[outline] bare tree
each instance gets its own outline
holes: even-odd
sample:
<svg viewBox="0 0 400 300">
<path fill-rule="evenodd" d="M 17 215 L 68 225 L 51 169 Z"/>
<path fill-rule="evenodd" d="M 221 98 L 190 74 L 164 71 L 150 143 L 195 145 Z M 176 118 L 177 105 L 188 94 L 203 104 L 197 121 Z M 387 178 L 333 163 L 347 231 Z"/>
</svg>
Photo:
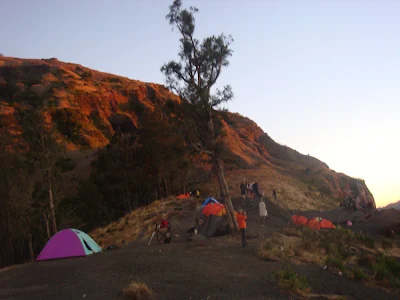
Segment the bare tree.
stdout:
<svg viewBox="0 0 400 300">
<path fill-rule="evenodd" d="M 177 29 L 181 37 L 180 42 L 179 62 L 171 61 L 163 65 L 161 71 L 166 75 L 166 81 L 170 88 L 192 104 L 192 116 L 185 122 L 187 136 L 192 146 L 199 152 L 207 153 L 210 157 L 222 192 L 224 197 L 231 228 L 238 230 L 238 225 L 235 217 L 227 183 L 225 179 L 222 162 L 218 149 L 217 140 L 219 132 L 215 126 L 215 109 L 221 104 L 227 102 L 233 98 L 233 93 L 230 85 L 224 86 L 222 90 L 217 89 L 212 91 L 224 67 L 229 65 L 228 59 L 232 54 L 230 46 L 233 41 L 232 37 L 222 34 L 205 38 L 201 42 L 194 37 L 195 25 L 195 19 L 194 14 L 198 12 L 198 8 L 192 7 L 188 10 L 182 8 L 181 0 L 175 0 L 171 6 L 169 13 L 166 17 L 172 27 Z"/>
</svg>

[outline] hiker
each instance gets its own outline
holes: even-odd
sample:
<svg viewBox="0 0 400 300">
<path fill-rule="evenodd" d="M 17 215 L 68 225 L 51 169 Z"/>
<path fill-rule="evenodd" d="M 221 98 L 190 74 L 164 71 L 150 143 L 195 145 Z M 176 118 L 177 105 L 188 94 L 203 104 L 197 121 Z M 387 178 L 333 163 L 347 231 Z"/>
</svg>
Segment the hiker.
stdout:
<svg viewBox="0 0 400 300">
<path fill-rule="evenodd" d="M 160 223 L 160 227 L 158 228 L 169 228 L 170 226 L 169 221 L 167 219 L 167 215 L 168 214 L 164 213 L 163 212 L 161 221 Z"/>
<path fill-rule="evenodd" d="M 261 199 L 259 203 L 259 211 L 260 219 L 262 220 L 267 218 L 268 216 L 268 215 L 266 207 L 266 203 Z"/>
<path fill-rule="evenodd" d="M 244 201 L 246 198 L 246 185 L 243 181 L 240 185 L 241 196 L 243 199 Z"/>
<path fill-rule="evenodd" d="M 253 190 L 254 196 L 260 198 L 261 196 L 260 192 L 259 191 L 259 187 L 257 182 L 255 181 L 253 184 Z"/>
<path fill-rule="evenodd" d="M 244 209 L 239 209 L 237 214 L 236 212 L 236 218 L 241 232 L 242 240 L 242 246 L 245 247 L 249 244 L 247 244 L 246 235 L 246 221 L 247 219 L 246 212 L 242 210 Z"/>
<path fill-rule="evenodd" d="M 276 200 L 276 195 L 277 197 L 276 191 L 274 188 L 273 191 L 272 190 L 274 200 Z"/>
</svg>

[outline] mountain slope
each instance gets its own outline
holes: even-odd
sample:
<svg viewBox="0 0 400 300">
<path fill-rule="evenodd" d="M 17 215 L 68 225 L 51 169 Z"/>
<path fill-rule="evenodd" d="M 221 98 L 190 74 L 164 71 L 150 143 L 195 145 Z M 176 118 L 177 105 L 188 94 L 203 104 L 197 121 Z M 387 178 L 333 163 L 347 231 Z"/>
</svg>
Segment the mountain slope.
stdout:
<svg viewBox="0 0 400 300">
<path fill-rule="evenodd" d="M 66 63 L 53 59 L 24 59 L 0 57 L 0 130 L 11 134 L 14 138 L 14 148 L 27 149 L 21 134 L 24 130 L 23 113 L 34 110 L 39 111 L 44 115 L 49 126 L 55 130 L 58 141 L 66 144 L 68 151 L 102 148 L 108 144 L 117 130 L 126 133 L 133 133 L 144 126 L 143 120 L 145 115 L 156 111 L 162 113 L 173 127 L 185 118 L 185 108 L 188 104 L 160 84 L 146 83 L 89 69 L 77 64 Z M 224 160 L 230 187 L 236 193 L 241 180 L 259 181 L 266 194 L 270 195 L 272 188 L 277 189 L 282 205 L 295 209 L 306 208 L 330 207 L 338 204 L 338 200 L 351 193 L 360 202 L 364 201 L 374 203 L 374 199 L 364 182 L 333 171 L 324 163 L 315 158 L 301 154 L 290 148 L 278 144 L 258 127 L 256 123 L 236 113 L 217 112 L 223 132 L 221 140 L 223 145 L 221 156 Z M 206 191 L 217 193 L 218 189 L 213 181 L 201 182 Z M 78 169 L 68 172 L 72 177 L 87 170 L 89 166 L 84 170 Z M 87 158 L 83 156 L 76 161 L 80 165 L 84 165 Z M 206 161 L 202 168 L 209 171 L 209 166 Z M 192 178 L 193 182 L 203 179 Z"/>
<path fill-rule="evenodd" d="M 400 210 L 400 200 L 394 203 L 391 203 L 385 206 L 386 207 L 379 208 L 379 210 L 388 209 L 395 209 Z"/>
</svg>

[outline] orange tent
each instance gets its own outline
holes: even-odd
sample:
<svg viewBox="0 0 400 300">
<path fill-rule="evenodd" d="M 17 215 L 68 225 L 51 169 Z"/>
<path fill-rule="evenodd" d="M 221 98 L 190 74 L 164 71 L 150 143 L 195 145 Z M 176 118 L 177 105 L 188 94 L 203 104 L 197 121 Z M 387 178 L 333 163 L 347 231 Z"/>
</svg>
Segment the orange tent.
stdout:
<svg viewBox="0 0 400 300">
<path fill-rule="evenodd" d="M 293 215 L 292 218 L 293 223 L 299 225 L 305 226 L 314 229 L 320 230 L 321 228 L 324 229 L 333 229 L 337 227 L 330 221 L 326 219 L 320 219 L 316 218 L 308 219 L 307 217 L 303 216 Z"/>
<path fill-rule="evenodd" d="M 320 228 L 329 228 L 333 229 L 337 227 L 330 221 L 326 219 L 323 219 L 320 223 Z"/>
<path fill-rule="evenodd" d="M 318 218 L 313 218 L 308 221 L 308 223 L 304 226 L 306 226 L 312 229 L 316 229 L 319 230 L 321 228 L 320 223 L 317 219 Z"/>
<path fill-rule="evenodd" d="M 188 193 L 184 194 L 181 194 L 176 197 L 179 199 L 186 199 L 190 198 L 190 194 Z"/>
<path fill-rule="evenodd" d="M 217 203 L 210 203 L 206 205 L 203 210 L 203 214 L 208 217 L 210 214 L 218 216 L 222 216 L 226 214 L 226 210 L 224 206 L 224 205 Z"/>
<path fill-rule="evenodd" d="M 304 217 L 306 216 L 293 215 L 292 218 L 293 223 L 299 225 L 306 225 L 308 222 L 308 218 Z"/>
</svg>

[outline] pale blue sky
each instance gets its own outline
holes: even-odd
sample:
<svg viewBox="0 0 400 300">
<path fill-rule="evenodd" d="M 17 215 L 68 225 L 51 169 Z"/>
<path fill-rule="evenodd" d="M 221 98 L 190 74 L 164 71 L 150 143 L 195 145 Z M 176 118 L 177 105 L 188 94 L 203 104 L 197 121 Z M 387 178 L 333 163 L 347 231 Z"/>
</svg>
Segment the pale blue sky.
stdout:
<svg viewBox="0 0 400 300">
<path fill-rule="evenodd" d="M 276 141 L 323 160 L 334 170 L 365 179 L 379 206 L 400 199 L 400 119 L 400 1 L 290 0 L 273 1 L 267 0 L 249 1 L 237 0 L 184 1 L 184 5 L 196 5 L 200 10 L 197 19 L 197 34 L 201 37 L 222 32 L 233 35 L 235 42 L 232 46 L 234 52 L 230 67 L 223 72 L 219 85 L 230 83 L 235 93 L 235 100 L 229 104 L 229 109 L 251 118 Z M 27 58 L 43 58 L 56 57 L 63 61 L 78 63 L 91 68 L 149 82 L 164 83 L 164 79 L 159 70 L 163 63 L 176 57 L 178 49 L 178 35 L 171 31 L 165 16 L 172 1 L 156 0 L 46 0 L 0 0 L 0 52 L 7 56 Z"/>
</svg>

